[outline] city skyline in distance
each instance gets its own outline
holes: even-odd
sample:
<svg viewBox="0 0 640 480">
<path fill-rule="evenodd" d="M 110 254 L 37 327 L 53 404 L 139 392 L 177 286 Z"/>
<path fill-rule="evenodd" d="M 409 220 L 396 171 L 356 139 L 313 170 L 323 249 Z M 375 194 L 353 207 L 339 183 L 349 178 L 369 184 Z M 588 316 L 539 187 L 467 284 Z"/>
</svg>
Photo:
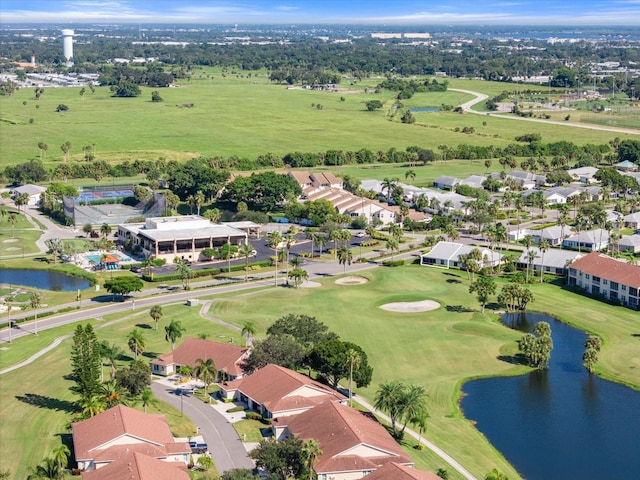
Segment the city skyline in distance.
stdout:
<svg viewBox="0 0 640 480">
<path fill-rule="evenodd" d="M 326 0 L 322 2 L 303 0 L 127 0 L 3 0 L 0 6 L 0 24 L 31 23 L 156 23 L 179 24 L 275 24 L 292 25 L 315 24 L 355 24 L 389 26 L 470 25 L 486 26 L 533 25 L 560 27 L 583 26 L 640 26 L 640 0 L 613 0 L 606 2 L 591 0 L 557 2 L 552 0 L 492 0 L 486 1 L 452 0 L 397 0 L 393 2 L 374 0 Z"/>
</svg>

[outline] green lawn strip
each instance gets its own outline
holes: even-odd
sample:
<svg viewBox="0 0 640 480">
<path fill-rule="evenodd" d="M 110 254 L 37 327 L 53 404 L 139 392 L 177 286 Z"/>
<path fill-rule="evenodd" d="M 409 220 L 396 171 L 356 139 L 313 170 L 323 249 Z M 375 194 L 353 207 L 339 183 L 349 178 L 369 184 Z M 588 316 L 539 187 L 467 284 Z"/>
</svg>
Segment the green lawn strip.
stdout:
<svg viewBox="0 0 640 480">
<path fill-rule="evenodd" d="M 36 245 L 36 241 L 40 238 L 42 232 L 37 230 L 29 229 L 22 230 L 16 229 L 13 233 L 11 229 L 3 228 L 0 232 L 0 257 L 5 256 L 13 256 L 30 255 L 40 252 Z"/>
<path fill-rule="evenodd" d="M 234 428 L 237 432 L 240 439 L 244 442 L 259 442 L 265 439 L 262 433 L 265 429 L 270 431 L 270 427 L 257 420 L 250 420 L 241 420 L 232 424 Z"/>
<path fill-rule="evenodd" d="M 457 145 L 462 143 L 502 146 L 512 143 L 516 135 L 539 131 L 545 141 L 559 141 L 570 137 L 576 143 L 606 143 L 620 133 L 587 130 L 564 126 L 525 122 L 451 112 L 417 113 L 415 125 L 402 124 L 397 114 L 391 122 L 384 111 L 366 112 L 365 102 L 373 98 L 393 104 L 396 92 L 364 93 L 364 86 L 374 87 L 379 80 L 359 83 L 352 88 L 360 92 L 340 94 L 287 88 L 283 85 L 272 85 L 266 79 L 216 75 L 214 80 L 204 79 L 183 84 L 180 88 L 160 90 L 165 102 L 150 103 L 151 88 L 142 88 L 142 95 L 136 98 L 112 98 L 108 87 L 100 87 L 82 100 L 75 89 L 50 89 L 36 102 L 26 88 L 0 100 L 3 117 L 16 123 L 0 130 L 3 163 L 11 164 L 41 157 L 36 142 L 25 142 L 25 138 L 39 138 L 50 147 L 44 160 L 48 166 L 54 166 L 63 160 L 62 150 L 51 147 L 70 141 L 73 146 L 70 152 L 70 160 L 82 160 L 81 145 L 96 145 L 99 158 L 111 162 L 128 160 L 168 158 L 180 160 L 202 155 L 236 156 L 253 158 L 269 152 L 282 155 L 294 151 L 317 152 L 330 148 L 355 151 L 363 147 L 374 151 L 415 145 L 435 149 L 438 144 Z M 470 95 L 449 91 L 416 94 L 406 105 L 428 106 L 467 101 Z M 493 82 L 451 81 L 450 87 L 472 89 L 492 95 L 512 86 Z M 453 130 L 473 125 L 475 133 L 465 135 Z M 54 111 L 61 102 L 70 108 L 64 114 Z M 170 135 L 162 132 L 168 118 L 172 124 Z M 246 120 L 253 117 L 249 136 Z"/>
<path fill-rule="evenodd" d="M 71 335 L 76 328 L 76 324 L 69 324 L 52 329 L 39 331 L 38 335 L 27 335 L 13 340 L 11 344 L 7 343 L 3 344 L 3 348 L 0 352 L 0 370 L 17 364 L 27 359 L 44 348 L 48 347 L 56 339 L 65 335 Z M 32 332 L 33 327 L 30 325 L 22 328 Z"/>
</svg>

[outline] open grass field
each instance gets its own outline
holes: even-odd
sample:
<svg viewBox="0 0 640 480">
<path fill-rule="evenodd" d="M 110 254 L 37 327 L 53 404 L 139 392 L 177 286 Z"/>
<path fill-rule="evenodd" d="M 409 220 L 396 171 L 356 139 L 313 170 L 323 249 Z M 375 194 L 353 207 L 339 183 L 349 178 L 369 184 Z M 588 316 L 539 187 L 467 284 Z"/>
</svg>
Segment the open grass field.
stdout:
<svg viewBox="0 0 640 480">
<path fill-rule="evenodd" d="M 324 92 L 293 89 L 271 84 L 264 75 L 226 75 L 210 70 L 196 73 L 190 82 L 183 82 L 178 88 L 161 89 L 162 103 L 151 103 L 151 89 L 145 89 L 138 98 L 112 98 L 108 87 L 101 87 L 81 98 L 77 88 L 47 88 L 39 101 L 34 100 L 32 89 L 22 89 L 10 97 L 0 97 L 0 164 L 7 165 L 41 157 L 38 142 L 47 143 L 46 163 L 51 166 L 64 159 L 59 146 L 68 141 L 72 144 L 70 154 L 71 160 L 82 160 L 82 146 L 95 144 L 97 158 L 112 161 L 163 158 L 181 160 L 194 156 L 233 155 L 252 158 L 265 153 L 283 154 L 294 151 L 313 152 L 331 149 L 355 150 L 366 148 L 376 151 L 394 147 L 402 149 L 412 145 L 435 149 L 439 144 L 456 145 L 462 143 L 503 146 L 514 141 L 515 135 L 539 131 L 544 141 L 572 140 L 577 143 L 605 143 L 619 134 L 591 131 L 577 131 L 571 128 L 444 112 L 416 114 L 417 123 L 410 125 L 400 124 L 399 117 L 389 122 L 385 111 L 367 112 L 364 103 L 372 99 L 379 99 L 389 107 L 393 102 L 394 92 L 371 93 L 380 79 L 372 79 L 353 85 L 344 84 L 345 92 Z M 442 93 L 421 93 L 404 102 L 405 107 L 455 105 L 470 99 L 468 95 L 449 91 Z M 491 96 L 513 86 L 509 84 L 452 79 L 449 86 L 484 92 Z M 474 126 L 475 134 L 456 133 L 453 129 Z M 70 109 L 60 114 L 54 110 L 62 103 Z M 324 108 L 311 107 L 318 104 Z"/>
</svg>

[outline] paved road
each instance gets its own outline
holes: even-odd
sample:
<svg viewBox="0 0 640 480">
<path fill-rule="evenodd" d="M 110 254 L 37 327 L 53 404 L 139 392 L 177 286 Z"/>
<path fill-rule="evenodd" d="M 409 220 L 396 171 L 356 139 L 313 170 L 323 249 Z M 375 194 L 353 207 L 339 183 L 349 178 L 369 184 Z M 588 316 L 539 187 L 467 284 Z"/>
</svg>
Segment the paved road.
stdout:
<svg viewBox="0 0 640 480">
<path fill-rule="evenodd" d="M 580 128 L 594 130 L 636 135 L 640 135 L 640 130 L 596 125 L 583 124 L 531 118 L 500 114 L 492 112 L 481 112 L 473 110 L 471 107 L 487 99 L 488 95 L 468 90 L 451 88 L 448 90 L 474 95 L 476 98 L 460 105 L 463 110 L 469 113 L 513 120 L 535 122 Z"/>
<path fill-rule="evenodd" d="M 185 415 L 195 423 L 208 446 L 212 458 L 219 473 L 238 468 L 254 469 L 254 463 L 248 456 L 247 452 L 236 431 L 223 415 L 218 412 L 209 405 L 192 396 L 178 396 L 173 393 L 173 388 L 159 382 L 153 382 L 151 386 L 153 392 L 156 397 L 178 409 L 182 409 Z"/>
</svg>

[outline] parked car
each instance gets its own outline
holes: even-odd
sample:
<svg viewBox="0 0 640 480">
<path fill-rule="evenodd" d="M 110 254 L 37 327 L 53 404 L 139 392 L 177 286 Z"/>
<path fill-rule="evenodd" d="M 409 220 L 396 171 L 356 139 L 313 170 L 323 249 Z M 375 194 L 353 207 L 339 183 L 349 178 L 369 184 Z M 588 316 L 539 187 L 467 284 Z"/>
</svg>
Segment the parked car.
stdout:
<svg viewBox="0 0 640 480">
<path fill-rule="evenodd" d="M 360 238 L 362 238 L 366 236 L 365 232 L 358 232 L 355 236 L 355 237 Z"/>
<path fill-rule="evenodd" d="M 199 443 L 194 441 L 190 441 L 189 443 L 192 453 L 197 454 L 203 454 L 207 452 L 208 450 L 208 445 L 205 443 Z"/>
<path fill-rule="evenodd" d="M 182 395 L 187 395 L 187 396 L 194 393 L 194 392 L 193 388 L 176 388 L 174 392 L 175 394 L 179 396 Z"/>
</svg>

